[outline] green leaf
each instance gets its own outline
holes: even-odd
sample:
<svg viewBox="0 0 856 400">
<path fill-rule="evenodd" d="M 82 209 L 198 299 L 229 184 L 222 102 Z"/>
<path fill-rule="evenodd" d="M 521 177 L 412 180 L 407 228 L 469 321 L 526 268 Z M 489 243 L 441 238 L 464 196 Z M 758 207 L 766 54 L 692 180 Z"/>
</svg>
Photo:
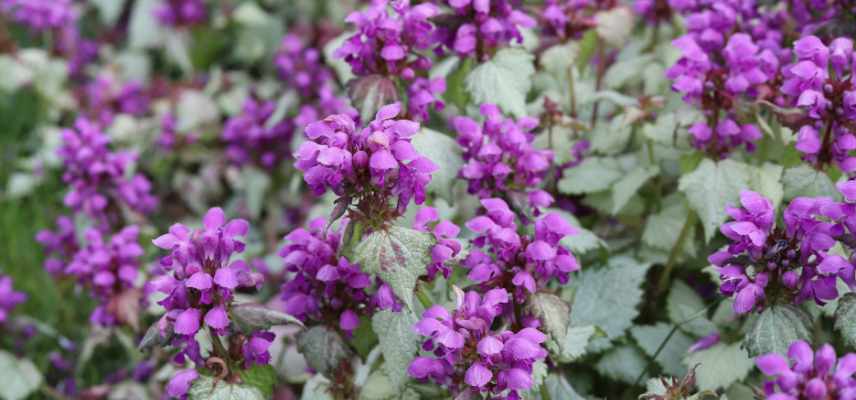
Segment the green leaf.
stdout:
<svg viewBox="0 0 856 400">
<path fill-rule="evenodd" d="M 360 390 L 359 400 L 419 400 L 419 394 L 411 388 L 407 387 L 399 389 L 394 386 L 387 375 L 381 371 L 374 371 Z"/>
<path fill-rule="evenodd" d="M 265 197 L 271 185 L 271 179 L 269 173 L 248 164 L 241 169 L 241 178 L 240 182 L 242 191 L 244 195 L 248 212 L 252 218 L 257 218 L 261 213 L 264 203 Z"/>
<path fill-rule="evenodd" d="M 354 261 L 361 264 L 365 272 L 376 275 L 389 284 L 398 298 L 406 304 L 408 308 L 412 309 L 413 294 L 417 278 L 424 273 L 431 259 L 430 252 L 435 242 L 431 234 L 393 225 L 387 230 L 376 231 L 361 240 L 354 250 Z"/>
<path fill-rule="evenodd" d="M 0 386 L 0 398 L 7 400 L 15 400 L 24 399 L 37 390 L 42 383 L 43 379 L 42 375 L 33 363 L 27 359 L 19 359 L 12 354 L 5 351 L 0 350 Z"/>
<path fill-rule="evenodd" d="M 492 103 L 497 104 L 502 110 L 519 118 L 526 115 L 526 97 L 531 87 L 533 75 L 535 71 L 533 64 L 533 56 L 520 48 L 505 48 L 498 51 L 492 59 L 479 65 L 472 70 L 465 81 L 466 88 L 475 104 Z"/>
<path fill-rule="evenodd" d="M 784 192 L 783 185 L 781 181 L 783 169 L 782 165 L 773 164 L 768 162 L 754 169 L 751 179 L 750 186 L 772 201 L 773 207 L 778 207 L 782 200 Z"/>
<path fill-rule="evenodd" d="M 672 376 L 682 376 L 686 374 L 687 370 L 682 363 L 682 359 L 693 342 L 691 338 L 679 330 L 671 336 L 655 359 L 665 373 Z M 634 326 L 631 330 L 631 334 L 638 344 L 649 357 L 653 357 L 659 347 L 665 340 L 673 328 L 672 325 L 665 323 L 658 323 L 651 326 Z"/>
<path fill-rule="evenodd" d="M 644 356 L 635 346 L 629 345 L 622 345 L 607 352 L 595 365 L 595 369 L 601 374 L 613 379 L 626 383 L 631 384 L 635 383 L 636 379 L 646 368 L 648 363 Z"/>
<path fill-rule="evenodd" d="M 576 42 L 570 41 L 569 42 L 552 46 L 544 51 L 539 58 L 539 63 L 545 70 L 558 78 L 562 79 L 568 74 L 568 69 L 574 66 L 574 61 L 577 57 L 579 52 L 579 47 Z"/>
<path fill-rule="evenodd" d="M 681 177 L 679 184 L 679 190 L 685 194 L 689 202 L 690 207 L 697 212 L 703 224 L 706 240 L 710 240 L 718 230 L 720 225 L 726 221 L 725 206 L 739 202 L 739 192 L 750 186 L 751 172 L 747 165 L 728 159 L 717 162 L 705 159 L 694 171 Z"/>
<path fill-rule="evenodd" d="M 269 365 L 255 365 L 250 368 L 242 370 L 240 374 L 241 379 L 244 384 L 257 388 L 265 395 L 265 398 L 270 398 L 273 393 L 274 387 L 278 381 L 277 373 L 273 367 Z"/>
<path fill-rule="evenodd" d="M 811 334 L 811 317 L 803 310 L 793 305 L 774 305 L 765 309 L 751 324 L 744 339 L 743 344 L 750 356 L 755 357 L 763 354 L 774 353 L 786 354 L 790 344 L 797 340 L 810 340 Z"/>
<path fill-rule="evenodd" d="M 611 258 L 606 266 L 598 268 L 594 267 L 584 268 L 577 278 L 573 280 L 567 290 L 573 291 L 573 300 L 571 310 L 571 326 L 580 326 L 593 325 L 602 329 L 606 333 L 607 339 L 595 339 L 592 344 L 601 349 L 606 347 L 608 341 L 620 336 L 632 325 L 632 321 L 638 314 L 637 307 L 641 301 L 643 292 L 640 288 L 650 264 L 642 264 L 627 256 L 618 256 Z"/>
<path fill-rule="evenodd" d="M 450 201 L 454 201 L 452 191 L 453 185 L 464 162 L 462 156 L 461 148 L 454 139 L 442 133 L 424 127 L 420 132 L 412 138 L 412 144 L 415 150 L 435 163 L 440 168 L 432 174 L 427 189 L 430 193 L 435 193 Z"/>
<path fill-rule="evenodd" d="M 319 373 L 326 375 L 335 369 L 339 367 L 340 363 L 351 356 L 350 351 L 339 334 L 323 325 L 319 325 L 302 332 L 298 337 L 297 343 L 298 349 L 305 358 L 309 366 Z"/>
<path fill-rule="evenodd" d="M 667 252 L 671 251 L 679 239 L 680 233 L 687 219 L 689 210 L 683 197 L 679 194 L 675 194 L 664 199 L 663 204 L 663 209 L 659 212 L 649 216 L 646 222 L 642 237 L 643 242 L 647 245 L 653 248 Z M 684 241 L 684 253 L 694 255 L 696 251 L 695 240 L 695 230 L 690 230 L 687 237 Z"/>
<path fill-rule="evenodd" d="M 540 327 L 548 336 L 548 340 L 546 346 L 554 356 L 562 353 L 562 346 L 567 335 L 570 318 L 570 307 L 567 302 L 552 293 L 538 292 L 529 297 L 525 305 L 525 309 L 527 313 L 539 319 L 541 323 Z"/>
<path fill-rule="evenodd" d="M 412 329 L 417 321 L 416 315 L 406 310 L 397 313 L 386 310 L 375 313 L 372 319 L 372 327 L 378 337 L 379 343 L 384 359 L 384 370 L 392 385 L 397 389 L 402 387 L 407 380 L 407 370 L 414 355 L 419 349 L 419 338 Z"/>
<path fill-rule="evenodd" d="M 334 400 L 330 390 L 330 381 L 321 374 L 316 374 L 306 382 L 302 389 L 301 400 Z"/>
<path fill-rule="evenodd" d="M 561 193 L 568 194 L 582 194 L 599 192 L 609 189 L 613 183 L 619 180 L 624 174 L 617 160 L 613 158 L 590 157 L 585 159 L 582 163 L 565 171 L 563 178 L 558 183 L 558 188 Z"/>
<path fill-rule="evenodd" d="M 564 338 L 558 341 L 555 349 L 551 349 L 549 341 L 547 344 L 548 349 L 553 353 L 551 357 L 560 362 L 570 362 L 584 355 L 589 342 L 599 331 L 596 327 L 589 325 L 578 327 L 568 327 Z"/>
<path fill-rule="evenodd" d="M 727 387 L 732 383 L 744 379 L 754 366 L 753 361 L 739 343 L 728 344 L 720 343 L 707 349 L 689 354 L 683 361 L 689 370 L 695 367 L 697 385 L 700 390 L 713 390 Z"/>
<path fill-rule="evenodd" d="M 235 305 L 231 309 L 231 316 L 243 333 L 248 333 L 260 330 L 266 330 L 273 326 L 285 325 L 290 324 L 297 325 L 302 327 L 303 323 L 296 318 L 290 315 L 264 306 L 264 305 L 252 303 L 244 303 Z"/>
<path fill-rule="evenodd" d="M 587 134 L 591 141 L 591 150 L 599 154 L 610 155 L 620 153 L 624 151 L 632 135 L 632 126 L 623 118 L 615 118 L 608 124 L 602 124 Z"/>
<path fill-rule="evenodd" d="M 667 297 L 666 302 L 667 312 L 670 319 L 673 323 L 677 324 L 684 323 L 679 327 L 684 331 L 699 337 L 708 335 L 716 331 L 716 327 L 711 321 L 707 319 L 705 314 L 706 306 L 700 296 L 689 286 L 681 281 L 675 281 Z"/>
<path fill-rule="evenodd" d="M 579 41 L 579 51 L 577 61 L 577 65 L 580 70 L 584 70 L 588 65 L 594 55 L 598 45 L 598 33 L 594 30 L 588 30 Z"/>
<path fill-rule="evenodd" d="M 614 183 L 613 192 L 612 214 L 618 214 L 618 213 L 647 181 L 659 173 L 659 167 L 655 166 L 648 166 L 639 168 L 632 170 Z"/>
<path fill-rule="evenodd" d="M 161 3 L 157 0 L 140 0 L 135 2 L 128 28 L 128 46 L 132 48 L 146 48 L 155 46 L 161 44 L 165 30 L 160 27 L 157 18 L 153 18 L 156 9 Z"/>
<path fill-rule="evenodd" d="M 849 347 L 856 347 L 856 293 L 847 293 L 838 300 L 839 303 L 835 313 L 835 329 L 838 330 Z"/>
<path fill-rule="evenodd" d="M 550 373 L 545 379 L 543 384 L 551 400 L 583 400 L 583 397 L 576 392 L 564 376 L 558 373 Z"/>
<path fill-rule="evenodd" d="M 191 90 L 182 91 L 176 109 L 177 119 L 176 130 L 183 132 L 192 131 L 200 128 L 204 125 L 218 121 L 220 117 L 219 110 L 216 103 L 207 95 L 199 91 Z"/>
<path fill-rule="evenodd" d="M 595 16 L 596 28 L 595 30 L 600 38 L 609 45 L 616 48 L 622 48 L 629 38 L 635 24 L 634 15 L 632 11 L 627 7 L 615 7 L 605 11 L 598 12 Z"/>
<path fill-rule="evenodd" d="M 261 390 L 253 386 L 238 384 L 233 384 L 207 376 L 199 376 L 193 383 L 188 392 L 188 400 L 262 400 L 267 398 Z"/>
<path fill-rule="evenodd" d="M 826 173 L 815 169 L 804 164 L 798 166 L 786 169 L 782 178 L 784 189 L 784 198 L 789 199 L 801 196 L 816 197 L 823 196 L 838 197 L 838 193 L 832 181 Z"/>
<path fill-rule="evenodd" d="M 461 110 L 465 110 L 469 100 L 469 95 L 465 88 L 465 81 L 472 70 L 473 66 L 473 57 L 467 57 L 458 63 L 457 68 L 450 74 L 446 78 L 446 90 L 443 95 L 445 101 L 456 106 Z"/>
</svg>

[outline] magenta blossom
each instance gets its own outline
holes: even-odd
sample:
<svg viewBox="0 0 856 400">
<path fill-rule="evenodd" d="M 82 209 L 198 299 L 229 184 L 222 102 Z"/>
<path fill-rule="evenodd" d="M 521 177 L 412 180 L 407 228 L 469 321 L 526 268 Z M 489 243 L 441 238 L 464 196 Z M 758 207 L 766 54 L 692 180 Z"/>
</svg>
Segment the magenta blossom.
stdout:
<svg viewBox="0 0 856 400">
<path fill-rule="evenodd" d="M 761 371 L 774 379 L 764 383 L 764 393 L 767 400 L 823 400 L 827 399 L 846 400 L 856 399 L 856 380 L 853 375 L 856 371 L 856 354 L 849 353 L 839 359 L 831 345 L 825 343 L 814 352 L 807 342 L 800 340 L 791 343 L 786 357 L 777 353 L 773 353 L 762 355 L 756 358 L 756 364 Z"/>
</svg>

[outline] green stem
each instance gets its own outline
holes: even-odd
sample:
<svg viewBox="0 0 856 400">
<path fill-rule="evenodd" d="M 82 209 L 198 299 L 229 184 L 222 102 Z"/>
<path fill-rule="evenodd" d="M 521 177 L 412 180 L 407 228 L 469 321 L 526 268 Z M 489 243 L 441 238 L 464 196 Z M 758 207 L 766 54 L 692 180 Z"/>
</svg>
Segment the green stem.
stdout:
<svg viewBox="0 0 856 400">
<path fill-rule="evenodd" d="M 552 400 L 552 398 L 545 384 L 541 384 L 540 387 L 540 391 L 541 399 L 544 400 Z"/>
<path fill-rule="evenodd" d="M 365 227 L 361 222 L 353 220 L 350 220 L 346 229 L 345 237 L 340 252 L 341 255 L 351 260 L 353 259 L 353 253 L 355 248 L 362 238 Z"/>
<path fill-rule="evenodd" d="M 696 222 L 696 215 L 692 210 L 688 210 L 688 214 L 684 224 L 674 245 L 671 250 L 664 269 L 663 273 L 660 278 L 657 288 L 656 293 L 658 297 L 664 293 L 670 282 L 670 276 L 685 242 Z"/>
<path fill-rule="evenodd" d="M 416 295 L 423 307 L 427 309 L 433 305 L 433 303 L 430 297 L 426 290 L 427 290 L 424 282 L 419 282 L 417 286 Z"/>
</svg>

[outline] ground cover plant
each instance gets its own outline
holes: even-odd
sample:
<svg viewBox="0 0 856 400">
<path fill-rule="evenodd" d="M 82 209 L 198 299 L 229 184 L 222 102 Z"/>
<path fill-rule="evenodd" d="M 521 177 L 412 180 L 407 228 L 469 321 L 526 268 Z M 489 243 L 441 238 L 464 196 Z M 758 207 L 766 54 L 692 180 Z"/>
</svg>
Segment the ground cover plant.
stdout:
<svg viewBox="0 0 856 400">
<path fill-rule="evenodd" d="M 856 57 L 856 5 L 838 0 L 117 0 L 0 0 L 0 399 L 473 400 L 483 399 L 802 400 L 856 399 Z"/>
</svg>

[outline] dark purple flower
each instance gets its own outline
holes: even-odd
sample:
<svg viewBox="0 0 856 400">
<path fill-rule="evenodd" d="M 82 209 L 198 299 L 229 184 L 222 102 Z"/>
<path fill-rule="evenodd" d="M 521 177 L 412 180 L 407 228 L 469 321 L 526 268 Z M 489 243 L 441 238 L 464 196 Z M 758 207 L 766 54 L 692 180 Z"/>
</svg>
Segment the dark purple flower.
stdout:
<svg viewBox="0 0 856 400">
<path fill-rule="evenodd" d="M 231 161 L 239 165 L 253 162 L 267 169 L 274 169 L 284 159 L 290 156 L 292 138 L 295 128 L 291 119 L 275 115 L 276 103 L 272 101 L 259 100 L 250 96 L 245 100 L 241 113 L 228 119 L 223 129 L 222 138 L 227 144 L 226 154 Z"/>
<path fill-rule="evenodd" d="M 192 26 L 204 22 L 207 18 L 207 12 L 204 0 L 162 0 L 162 4 L 155 10 L 155 15 L 161 24 L 169 26 Z"/>
<path fill-rule="evenodd" d="M 26 25 L 36 31 L 43 31 L 56 28 L 60 28 L 73 23 L 77 16 L 73 8 L 72 0 L 2 0 L 0 3 L 0 12 L 15 22 Z"/>
<path fill-rule="evenodd" d="M 856 399 L 856 380 L 853 376 L 856 371 L 856 354 L 849 353 L 839 359 L 831 345 L 825 343 L 814 352 L 807 342 L 800 340 L 792 343 L 789 348 L 787 357 L 777 353 L 773 353 L 762 355 L 756 358 L 756 365 L 765 375 L 775 378 L 764 383 L 764 393 L 767 399 L 774 400 L 796 400 L 800 399 L 819 400 L 827 399 L 850 400 Z"/>
<path fill-rule="evenodd" d="M 13 290 L 13 282 L 11 277 L 4 275 L 0 275 L 0 326 L 2 326 L 7 320 L 13 309 L 19 304 L 25 301 L 27 298 L 26 294 L 19 292 Z"/>
</svg>

